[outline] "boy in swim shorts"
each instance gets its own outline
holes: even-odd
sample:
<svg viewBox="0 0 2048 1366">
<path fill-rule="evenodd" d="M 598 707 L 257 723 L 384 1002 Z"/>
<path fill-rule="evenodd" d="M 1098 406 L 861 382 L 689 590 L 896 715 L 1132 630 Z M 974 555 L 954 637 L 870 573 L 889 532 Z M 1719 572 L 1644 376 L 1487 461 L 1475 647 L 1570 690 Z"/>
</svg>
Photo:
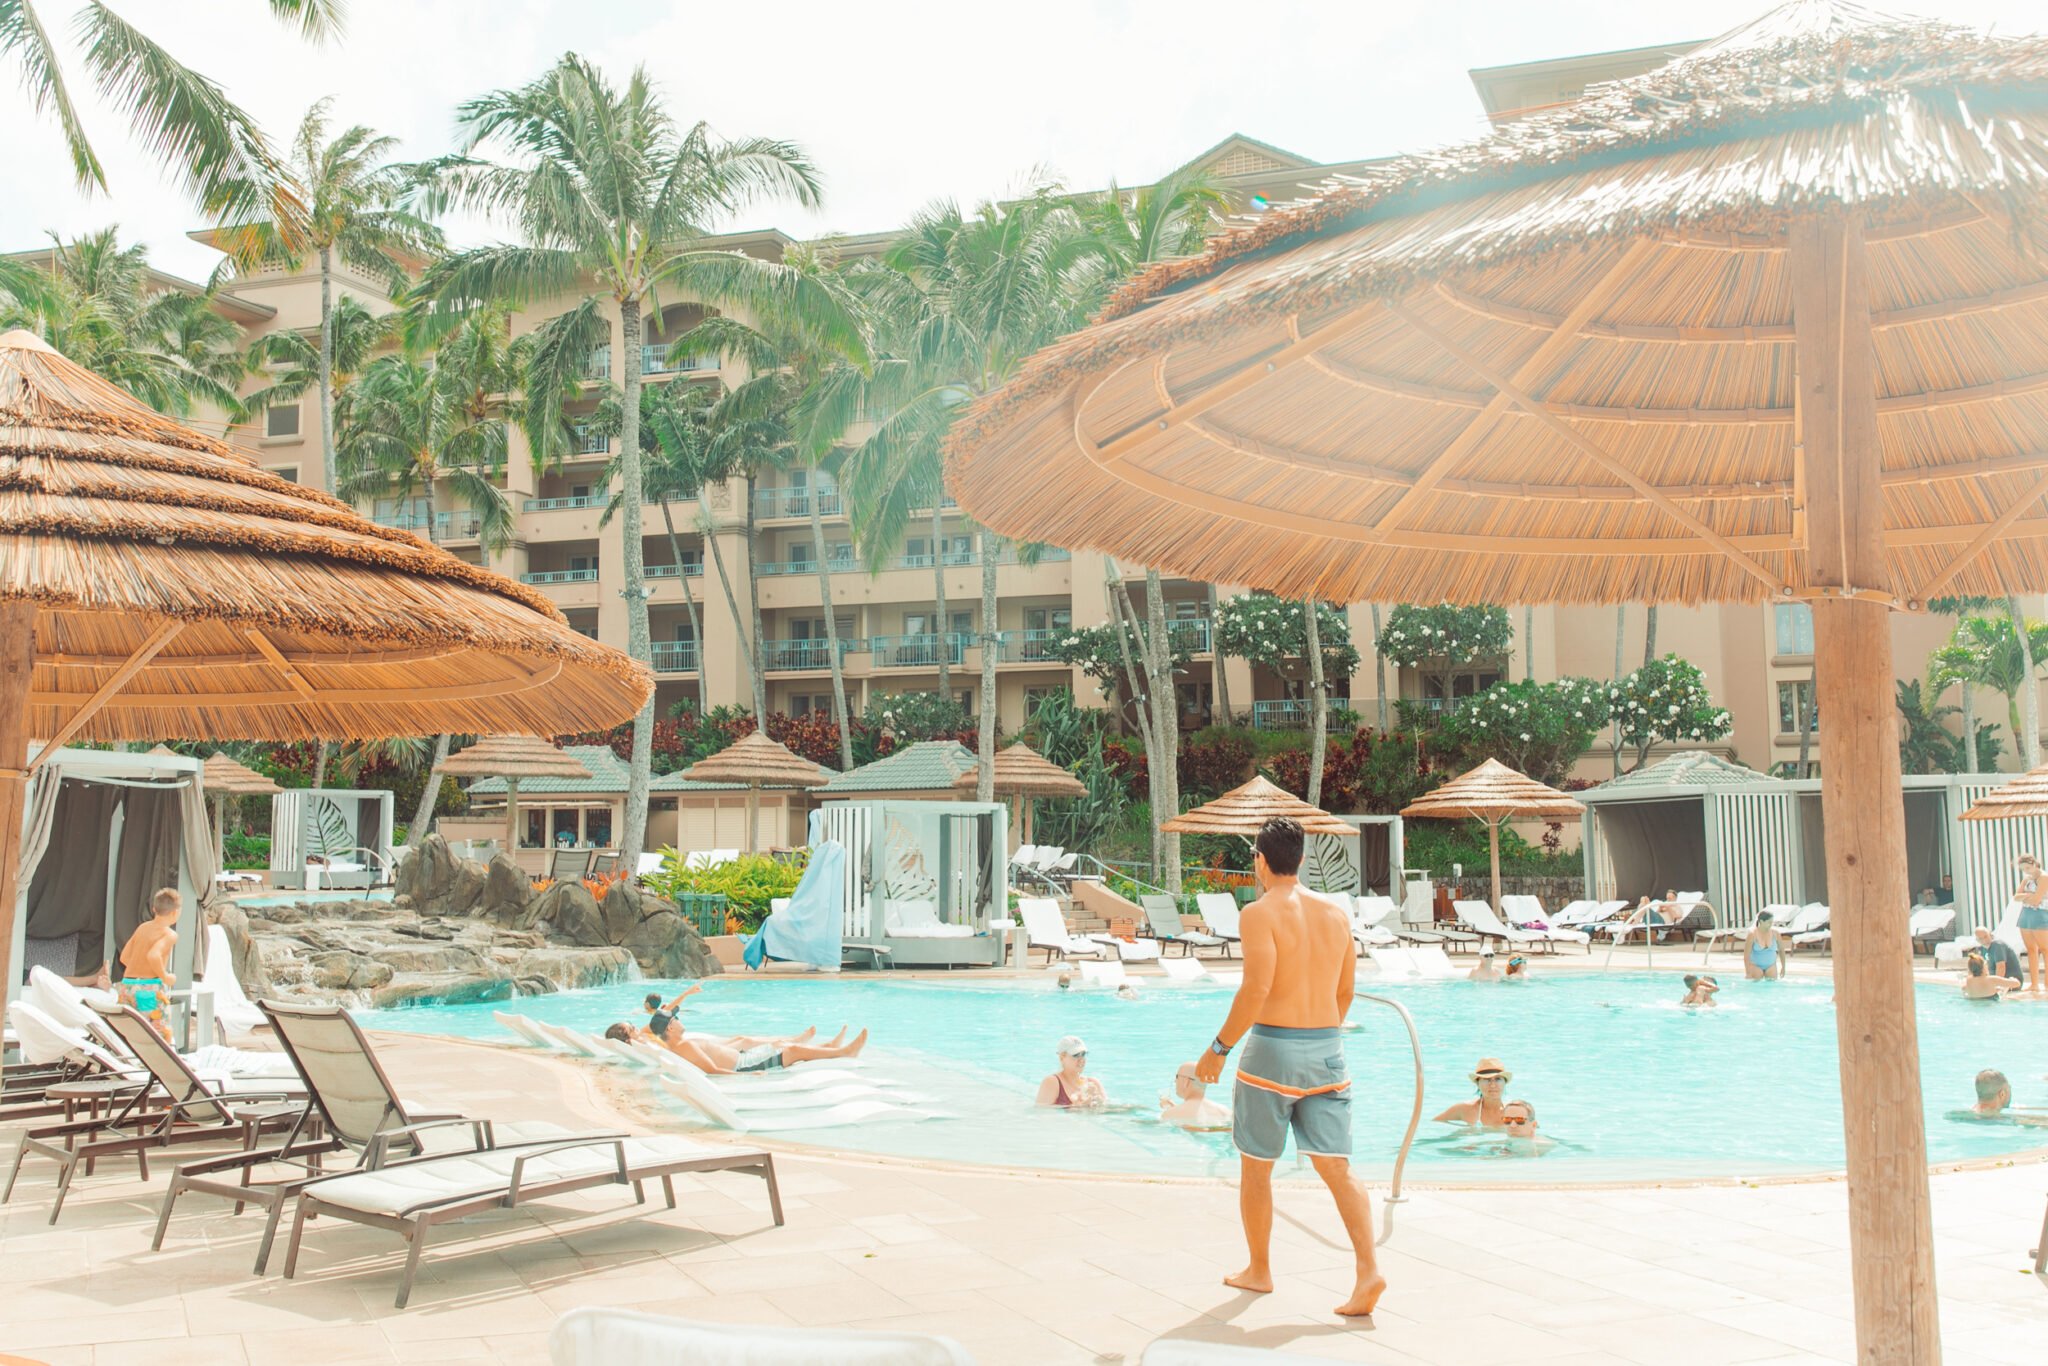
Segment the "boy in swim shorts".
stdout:
<svg viewBox="0 0 2048 1366">
<path fill-rule="evenodd" d="M 166 887 L 154 893 L 150 902 L 151 916 L 132 933 L 119 954 L 124 973 L 116 988 L 120 1000 L 144 1016 L 159 1034 L 169 1039 L 166 990 L 176 981 L 170 967 L 178 938 L 173 927 L 182 912 L 182 899 L 177 889 Z"/>
</svg>

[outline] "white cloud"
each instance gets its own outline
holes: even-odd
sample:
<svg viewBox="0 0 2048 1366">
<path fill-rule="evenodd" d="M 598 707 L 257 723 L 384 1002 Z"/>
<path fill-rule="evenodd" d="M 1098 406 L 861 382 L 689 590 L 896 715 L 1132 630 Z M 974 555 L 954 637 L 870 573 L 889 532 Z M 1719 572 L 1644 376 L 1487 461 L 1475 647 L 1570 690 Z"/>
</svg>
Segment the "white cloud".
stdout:
<svg viewBox="0 0 2048 1366">
<path fill-rule="evenodd" d="M 771 7 L 523 0 L 351 0 L 348 36 L 324 49 L 304 45 L 256 0 L 114 0 L 114 7 L 230 91 L 282 141 L 313 98 L 334 93 L 338 122 L 364 122 L 400 138 L 405 157 L 449 150 L 457 104 L 480 91 L 529 79 L 567 48 L 585 53 L 621 80 L 639 62 L 660 82 L 679 118 L 707 120 L 722 133 L 784 137 L 807 148 L 827 176 L 828 203 L 814 215 L 785 204 L 764 206 L 745 220 L 801 234 L 885 230 L 941 195 L 970 200 L 1013 190 L 1040 166 L 1076 186 L 1145 182 L 1234 131 L 1325 161 L 1352 159 L 1460 139 L 1484 127 L 1468 68 L 1707 36 L 1755 16 L 1768 0 L 1704 0 L 1683 12 L 1618 0 L 1544 6 L 1489 0 L 1453 5 L 1351 5 L 1275 0 L 1253 7 L 1211 0 L 993 5 L 887 0 L 852 8 L 803 0 Z M 0 72 L 0 125 L 13 128 L 0 205 L 0 248 L 17 248 L 119 221 L 126 236 L 148 242 L 159 267 L 198 277 L 215 258 L 183 237 L 198 216 L 127 137 L 122 117 L 97 105 L 74 56 L 70 78 L 110 177 L 111 194 L 88 198 L 76 192 L 55 130 Z M 2021 31 L 2038 26 L 2037 7 L 2014 0 L 1949 0 L 1944 17 Z M 67 0 L 39 0 L 46 26 L 69 30 Z"/>
</svg>

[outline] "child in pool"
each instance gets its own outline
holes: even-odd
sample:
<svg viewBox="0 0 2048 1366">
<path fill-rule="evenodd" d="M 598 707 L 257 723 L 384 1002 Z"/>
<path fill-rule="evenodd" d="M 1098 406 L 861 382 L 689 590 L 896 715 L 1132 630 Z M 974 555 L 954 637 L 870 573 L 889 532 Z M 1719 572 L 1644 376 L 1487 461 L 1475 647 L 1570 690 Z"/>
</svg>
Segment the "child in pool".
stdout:
<svg viewBox="0 0 2048 1366">
<path fill-rule="evenodd" d="M 1716 979 L 1710 974 L 1687 974 L 1683 979 L 1688 991 L 1679 1004 L 1688 1008 L 1714 1008 L 1717 1004 L 1714 998 L 1719 989 Z"/>
</svg>

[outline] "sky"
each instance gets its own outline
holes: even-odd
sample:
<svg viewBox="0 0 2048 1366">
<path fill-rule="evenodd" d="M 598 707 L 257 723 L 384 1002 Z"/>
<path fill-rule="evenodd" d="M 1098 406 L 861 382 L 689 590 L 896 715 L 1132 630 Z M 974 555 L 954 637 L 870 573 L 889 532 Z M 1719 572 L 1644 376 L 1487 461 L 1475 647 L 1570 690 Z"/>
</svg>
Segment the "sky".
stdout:
<svg viewBox="0 0 2048 1366">
<path fill-rule="evenodd" d="M 797 237 L 888 230 L 934 199 L 976 200 L 1013 191 L 1043 173 L 1074 189 L 1148 182 L 1236 131 L 1325 163 L 1454 143 L 1483 132 L 1486 123 L 1467 73 L 1472 68 L 1715 36 L 1762 13 L 1765 0 L 1696 0 L 1683 7 L 1619 0 L 1411 4 L 1218 0 L 1041 0 L 1030 6 L 974 0 L 871 0 L 859 6 L 786 0 L 772 6 L 610 0 L 347 0 L 347 35 L 316 47 L 270 19 L 262 0 L 112 0 L 112 8 L 225 88 L 282 145 L 312 101 L 332 95 L 334 124 L 365 123 L 398 139 L 400 160 L 452 150 L 457 105 L 476 94 L 533 79 L 564 51 L 577 50 L 622 81 L 635 64 L 646 67 L 680 121 L 703 120 L 722 136 L 770 136 L 798 143 L 822 170 L 827 195 L 815 212 L 782 201 L 755 205 L 727 227 L 777 227 Z M 78 192 L 53 123 L 34 111 L 8 68 L 0 70 L 0 126 L 14 129 L 0 181 L 0 250 L 23 249 L 109 225 L 149 245 L 154 266 L 203 279 L 219 258 L 184 236 L 201 218 L 127 135 L 123 116 L 97 101 L 73 52 L 66 71 L 111 185 L 103 195 Z M 2038 0 L 1942 0 L 1949 20 L 2016 34 L 2048 27 Z M 69 33 L 74 0 L 35 0 L 46 29 Z M 449 224 L 455 241 L 503 240 L 509 230 L 485 221 Z"/>
</svg>

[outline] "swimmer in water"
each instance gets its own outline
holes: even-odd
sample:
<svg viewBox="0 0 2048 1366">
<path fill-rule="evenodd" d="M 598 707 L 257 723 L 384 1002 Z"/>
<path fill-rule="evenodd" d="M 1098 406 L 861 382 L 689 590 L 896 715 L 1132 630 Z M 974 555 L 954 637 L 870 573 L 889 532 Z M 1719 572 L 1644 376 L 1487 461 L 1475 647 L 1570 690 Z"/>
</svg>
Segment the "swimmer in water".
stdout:
<svg viewBox="0 0 2048 1366">
<path fill-rule="evenodd" d="M 1132 981 L 1127 981 L 1118 985 L 1114 993 L 1119 999 L 1128 1001 L 1137 999 L 1139 992 L 1137 984 Z"/>
<path fill-rule="evenodd" d="M 1508 958 L 1503 981 L 1526 982 L 1530 980 L 1526 957 L 1520 954 L 1516 954 Z"/>
<path fill-rule="evenodd" d="M 1974 1084 L 1977 1101 L 1969 1110 L 1951 1113 L 1950 1118 L 2048 1127 L 2048 1111 L 2030 1107 L 2011 1107 L 2011 1084 L 2003 1073 L 1995 1069 L 1987 1069 L 1977 1074 Z"/>
<path fill-rule="evenodd" d="M 1688 991 L 1679 1004 L 1688 1008 L 1714 1008 L 1717 1004 L 1714 998 L 1719 989 L 1717 981 L 1711 974 L 1687 974 L 1683 979 Z"/>
<path fill-rule="evenodd" d="M 1537 1136 L 1538 1128 L 1535 1111 L 1532 1103 L 1525 1100 L 1517 1099 L 1504 1103 L 1503 1108 L 1503 1124 L 1506 1135 L 1511 1139 L 1532 1140 Z"/>
<path fill-rule="evenodd" d="M 1501 975 L 1495 968 L 1493 950 L 1489 947 L 1485 947 L 1480 950 L 1477 964 L 1468 975 L 1468 980 L 1476 982 L 1489 982 L 1501 980 Z"/>
<path fill-rule="evenodd" d="M 1062 1037 L 1055 1048 L 1060 1068 L 1041 1082 L 1035 1104 L 1044 1107 L 1099 1110 L 1108 1103 L 1101 1082 L 1085 1075 L 1087 1045 L 1077 1036 Z"/>
<path fill-rule="evenodd" d="M 1503 1088 L 1513 1077 L 1498 1058 L 1482 1058 L 1469 1077 L 1478 1092 L 1475 1099 L 1453 1105 L 1435 1117 L 1436 1122 L 1461 1123 L 1491 1129 L 1504 1128 Z"/>
<path fill-rule="evenodd" d="M 1174 1097 L 1161 1096 L 1161 1118 L 1163 1122 L 1193 1130 L 1228 1130 L 1232 1122 L 1232 1112 L 1229 1107 L 1207 1099 L 1207 1085 L 1198 1079 L 1194 1063 L 1184 1063 L 1176 1071 Z"/>
</svg>

